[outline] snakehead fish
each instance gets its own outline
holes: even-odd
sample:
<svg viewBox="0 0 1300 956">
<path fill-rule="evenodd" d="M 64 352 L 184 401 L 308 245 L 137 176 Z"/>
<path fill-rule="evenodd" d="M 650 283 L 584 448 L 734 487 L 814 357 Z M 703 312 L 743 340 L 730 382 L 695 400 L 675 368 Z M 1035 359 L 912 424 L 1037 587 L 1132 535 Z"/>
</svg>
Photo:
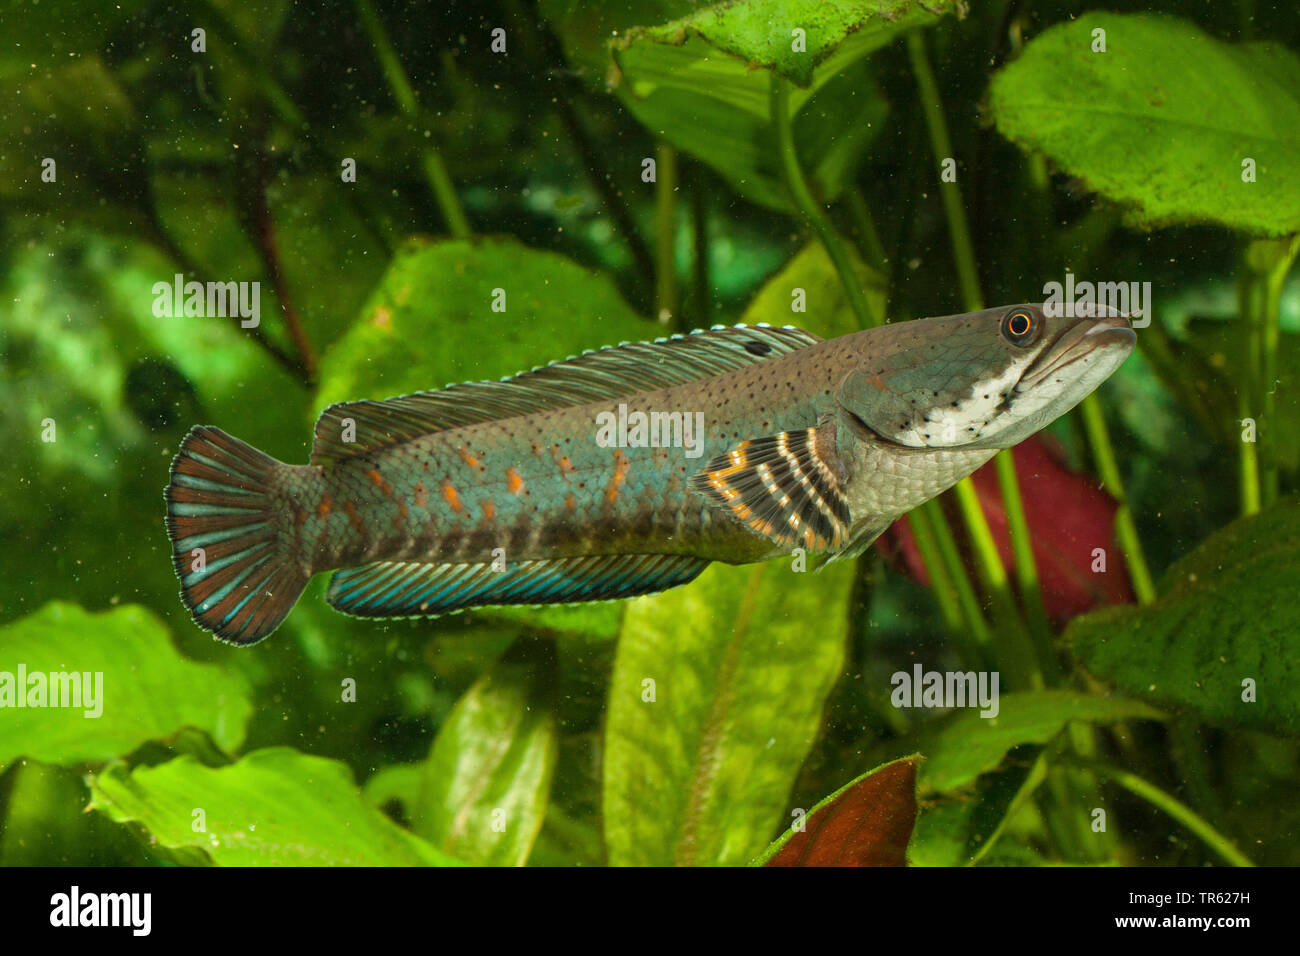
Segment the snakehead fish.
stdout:
<svg viewBox="0 0 1300 956">
<path fill-rule="evenodd" d="M 1132 351 L 1136 334 L 1117 312 L 1062 319 L 1033 304 L 897 323 L 826 340 L 792 327 L 725 327 L 593 351 L 500 381 L 470 383 L 378 401 L 332 404 L 317 419 L 309 465 L 286 465 L 212 426 L 193 427 L 172 463 L 166 522 L 183 599 L 198 624 L 235 645 L 258 642 L 281 624 L 314 573 L 335 569 L 326 600 L 339 611 L 363 617 L 432 616 L 480 605 L 542 604 L 631 597 L 685 584 L 712 562 L 749 563 L 803 550 L 817 562 L 858 555 L 894 520 L 1068 411 L 1110 375 Z"/>
</svg>

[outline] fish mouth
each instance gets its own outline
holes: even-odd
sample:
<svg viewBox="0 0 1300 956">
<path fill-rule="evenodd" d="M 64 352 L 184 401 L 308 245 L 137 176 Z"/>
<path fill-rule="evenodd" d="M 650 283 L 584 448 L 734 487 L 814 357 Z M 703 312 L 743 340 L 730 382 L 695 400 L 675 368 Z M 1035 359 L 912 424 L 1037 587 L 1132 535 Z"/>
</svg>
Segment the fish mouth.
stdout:
<svg viewBox="0 0 1300 956">
<path fill-rule="evenodd" d="M 1099 318 L 1083 318 L 1063 333 L 1054 344 L 1027 369 L 1016 386 L 1016 392 L 1022 392 L 1031 389 L 1067 367 L 1101 349 L 1122 348 L 1126 355 L 1136 344 L 1136 335 L 1127 316 L 1118 313 Z"/>
</svg>

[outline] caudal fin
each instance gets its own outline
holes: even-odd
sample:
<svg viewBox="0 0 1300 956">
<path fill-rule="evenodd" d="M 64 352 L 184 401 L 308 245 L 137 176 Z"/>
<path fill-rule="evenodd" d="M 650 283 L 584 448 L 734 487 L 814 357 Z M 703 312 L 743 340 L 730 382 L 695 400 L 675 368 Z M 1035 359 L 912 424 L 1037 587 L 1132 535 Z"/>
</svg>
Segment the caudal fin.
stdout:
<svg viewBox="0 0 1300 956">
<path fill-rule="evenodd" d="M 166 523 L 173 550 L 173 564 L 182 586 L 181 596 L 197 624 L 224 641 L 240 645 L 255 644 L 273 631 L 293 607 L 310 577 L 294 559 L 284 535 L 288 523 L 275 493 L 276 477 L 288 466 L 216 428 L 198 425 L 186 435 L 174 460 L 165 496 L 167 503 Z"/>
</svg>

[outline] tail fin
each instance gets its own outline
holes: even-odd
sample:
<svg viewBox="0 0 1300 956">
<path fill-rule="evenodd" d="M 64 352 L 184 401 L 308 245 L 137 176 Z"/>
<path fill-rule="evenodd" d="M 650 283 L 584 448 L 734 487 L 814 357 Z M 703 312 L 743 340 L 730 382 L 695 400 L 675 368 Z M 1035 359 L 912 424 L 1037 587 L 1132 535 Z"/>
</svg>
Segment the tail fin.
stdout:
<svg viewBox="0 0 1300 956">
<path fill-rule="evenodd" d="M 285 535 L 289 519 L 276 492 L 277 474 L 288 466 L 214 427 L 196 426 L 186 435 L 174 460 L 165 496 L 167 503 L 166 523 L 173 550 L 173 564 L 182 586 L 181 597 L 197 624 L 224 641 L 240 645 L 255 644 L 273 631 L 293 607 L 310 577 L 292 557 Z"/>
</svg>

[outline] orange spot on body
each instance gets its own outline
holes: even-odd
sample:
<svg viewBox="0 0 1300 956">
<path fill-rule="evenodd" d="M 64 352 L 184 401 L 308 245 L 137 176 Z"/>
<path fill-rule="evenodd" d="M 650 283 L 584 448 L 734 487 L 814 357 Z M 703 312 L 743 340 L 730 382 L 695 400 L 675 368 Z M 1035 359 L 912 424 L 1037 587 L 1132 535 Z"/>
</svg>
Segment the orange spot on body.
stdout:
<svg viewBox="0 0 1300 956">
<path fill-rule="evenodd" d="M 417 482 L 414 491 L 414 501 L 418 507 L 424 507 L 427 502 L 427 491 L 422 482 Z"/>
<path fill-rule="evenodd" d="M 571 492 L 566 495 L 565 502 L 565 507 L 566 511 L 572 512 L 576 510 L 577 504 L 576 496 Z"/>
<path fill-rule="evenodd" d="M 450 481 L 444 480 L 441 487 L 442 493 L 444 498 L 453 511 L 459 514 L 463 512 L 464 506 L 459 493 Z"/>
<path fill-rule="evenodd" d="M 562 456 L 559 461 L 559 466 L 561 473 L 567 476 L 576 470 L 571 460 L 568 456 Z"/>
<path fill-rule="evenodd" d="M 317 513 L 320 518 L 324 519 L 328 517 L 332 510 L 333 504 L 331 496 L 327 495 L 323 495 L 317 507 Z"/>
<path fill-rule="evenodd" d="M 522 491 L 524 484 L 522 476 L 512 467 L 506 470 L 507 490 L 513 494 L 518 494 Z"/>
<path fill-rule="evenodd" d="M 605 497 L 608 504 L 616 501 L 625 482 L 627 473 L 631 463 L 629 458 L 621 449 L 617 449 L 614 454 L 615 462 L 615 471 L 606 490 Z"/>
<path fill-rule="evenodd" d="M 477 468 L 479 465 L 479 460 L 467 447 L 461 447 L 457 449 L 459 455 L 464 463 L 471 468 Z"/>
<path fill-rule="evenodd" d="M 386 306 L 380 306 L 375 311 L 372 317 L 372 322 L 376 327 L 383 328 L 388 328 L 391 324 L 391 312 Z"/>
<path fill-rule="evenodd" d="M 495 519 L 496 513 L 495 503 L 490 500 L 484 498 L 481 503 L 481 507 L 485 521 L 491 522 Z"/>
<path fill-rule="evenodd" d="M 370 469 L 366 473 L 371 482 L 387 497 L 392 498 L 393 492 L 391 487 L 377 469 Z"/>
<path fill-rule="evenodd" d="M 354 505 L 350 500 L 343 504 L 343 509 L 347 516 L 350 526 L 359 534 L 365 535 L 365 527 Z"/>
</svg>

